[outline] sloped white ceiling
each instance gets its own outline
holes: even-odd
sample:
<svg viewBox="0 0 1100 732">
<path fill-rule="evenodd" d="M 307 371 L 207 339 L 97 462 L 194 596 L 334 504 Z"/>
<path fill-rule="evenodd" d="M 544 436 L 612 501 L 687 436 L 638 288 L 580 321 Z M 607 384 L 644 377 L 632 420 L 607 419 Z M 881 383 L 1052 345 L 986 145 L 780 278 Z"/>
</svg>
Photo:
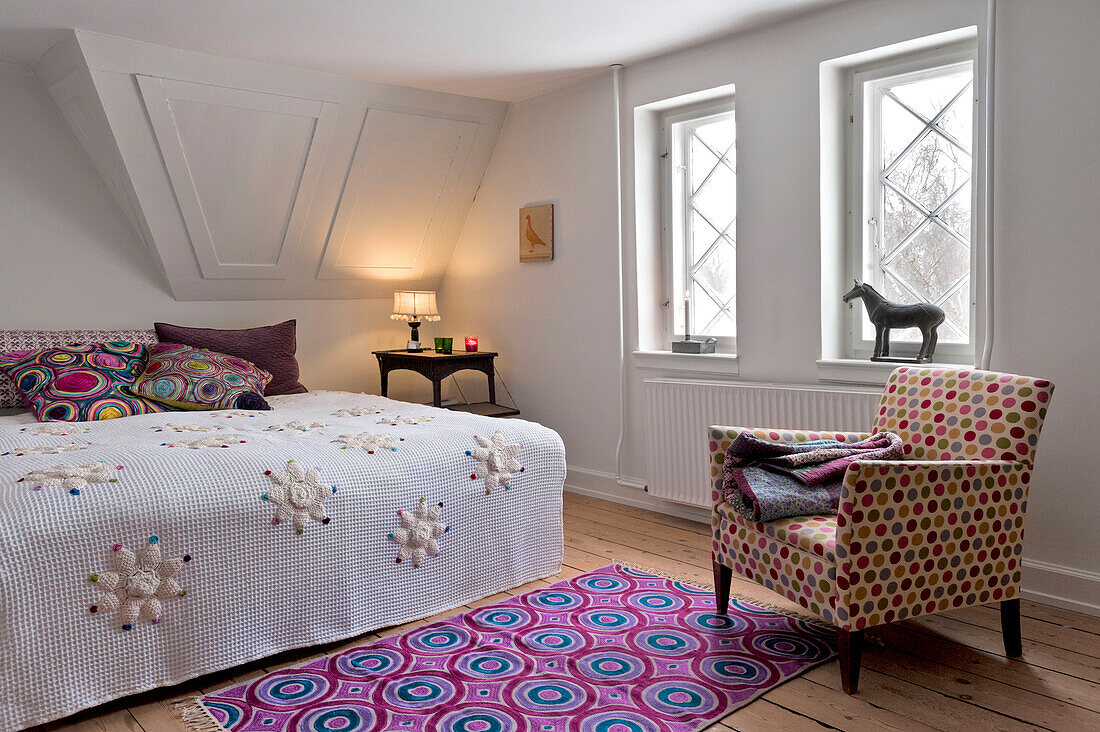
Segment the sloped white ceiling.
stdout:
<svg viewBox="0 0 1100 732">
<path fill-rule="evenodd" d="M 387 297 L 398 288 L 434 289 L 443 275 L 502 124 L 506 103 L 373 83 L 166 48 L 76 30 L 35 64 L 35 70 L 130 220 L 160 264 L 173 295 L 180 300 L 355 298 Z"/>
<path fill-rule="evenodd" d="M 452 93 L 515 101 L 572 83 L 617 63 L 627 64 L 827 6 L 844 0 L 1 0 L 0 5 L 0 60 L 31 64 L 59 40 L 62 28 L 77 28 L 177 48 Z"/>
</svg>

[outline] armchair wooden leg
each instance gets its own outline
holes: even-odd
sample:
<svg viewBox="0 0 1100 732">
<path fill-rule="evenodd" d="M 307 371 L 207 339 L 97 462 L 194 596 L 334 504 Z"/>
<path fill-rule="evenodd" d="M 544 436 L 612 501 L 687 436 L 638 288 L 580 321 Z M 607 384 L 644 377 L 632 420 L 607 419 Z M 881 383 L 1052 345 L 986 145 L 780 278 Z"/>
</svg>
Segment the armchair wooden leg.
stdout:
<svg viewBox="0 0 1100 732">
<path fill-rule="evenodd" d="M 845 693 L 852 695 L 857 692 L 861 660 L 861 653 L 864 634 L 863 630 L 850 631 L 837 628 L 839 658 L 842 686 Z"/>
<path fill-rule="evenodd" d="M 1003 640 L 1006 656 L 1013 658 L 1022 656 L 1022 645 L 1020 603 L 1020 599 L 1004 600 L 1000 604 L 1000 611 Z"/>
<path fill-rule="evenodd" d="M 713 568 L 715 592 L 717 609 L 717 614 L 727 614 L 729 597 L 732 576 L 732 569 L 719 561 L 715 558 L 713 561 Z"/>
</svg>

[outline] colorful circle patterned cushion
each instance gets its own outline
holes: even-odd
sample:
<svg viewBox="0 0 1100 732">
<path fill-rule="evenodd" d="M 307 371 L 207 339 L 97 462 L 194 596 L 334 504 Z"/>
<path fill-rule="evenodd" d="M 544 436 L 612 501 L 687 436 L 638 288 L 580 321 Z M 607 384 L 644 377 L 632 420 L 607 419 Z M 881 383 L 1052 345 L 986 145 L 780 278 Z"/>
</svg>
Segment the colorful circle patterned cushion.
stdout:
<svg viewBox="0 0 1100 732">
<path fill-rule="evenodd" d="M 164 405 L 132 394 L 127 391 L 144 369 L 148 352 L 145 346 L 125 341 L 115 341 L 101 344 L 62 346 L 44 349 L 15 351 L 0 355 L 0 370 L 14 382 L 23 401 L 40 421 L 89 421 L 168 411 Z"/>
<path fill-rule="evenodd" d="M 130 388 L 131 392 L 142 397 L 185 410 L 251 409 L 260 410 L 271 409 L 261 395 L 272 375 L 248 361 L 234 356 L 175 343 L 159 343 L 150 347 L 150 356 L 144 372 Z"/>
</svg>

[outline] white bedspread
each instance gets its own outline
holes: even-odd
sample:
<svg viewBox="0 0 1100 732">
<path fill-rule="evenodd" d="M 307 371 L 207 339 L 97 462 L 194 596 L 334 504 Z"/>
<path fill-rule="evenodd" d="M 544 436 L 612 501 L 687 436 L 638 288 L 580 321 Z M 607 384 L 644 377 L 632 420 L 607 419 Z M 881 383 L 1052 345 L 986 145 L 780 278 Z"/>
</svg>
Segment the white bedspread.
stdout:
<svg viewBox="0 0 1100 732">
<path fill-rule="evenodd" d="M 0 509 L 0 729 L 20 729 L 116 698 L 236 665 L 286 649 L 322 643 L 433 614 L 558 572 L 562 555 L 561 493 L 565 472 L 564 448 L 556 432 L 531 422 L 488 418 L 357 394 L 320 392 L 271 398 L 272 412 L 177 412 L 55 427 L 9 417 L 0 422 Z M 397 562 L 402 512 L 413 512 L 423 497 L 428 508 L 443 502 L 438 556 Z M 382 434 L 396 438 L 396 451 L 361 437 L 344 450 L 340 435 Z M 292 459 L 307 477 L 295 487 L 293 468 L 285 491 L 278 483 Z M 97 467 L 52 479 L 51 467 L 92 465 Z M 502 448 L 485 463 L 475 434 Z M 486 492 L 486 474 L 510 477 L 510 485 Z M 283 498 L 295 498 L 276 525 L 272 521 Z M 509 465 L 507 445 L 519 445 L 515 458 L 524 470 Z M 142 614 L 123 630 L 128 607 Z M 311 485 L 307 474 L 317 466 L 320 480 Z M 359 411 L 358 416 L 336 416 L 340 410 Z"/>
</svg>

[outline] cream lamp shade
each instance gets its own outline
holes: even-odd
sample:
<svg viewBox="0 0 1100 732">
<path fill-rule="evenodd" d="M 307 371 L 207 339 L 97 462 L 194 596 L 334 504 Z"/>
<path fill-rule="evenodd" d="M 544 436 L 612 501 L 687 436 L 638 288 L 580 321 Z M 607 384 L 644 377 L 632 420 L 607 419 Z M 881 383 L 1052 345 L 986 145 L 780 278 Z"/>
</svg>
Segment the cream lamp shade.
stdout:
<svg viewBox="0 0 1100 732">
<path fill-rule="evenodd" d="M 394 298 L 392 319 L 410 321 L 439 321 L 441 318 L 438 312 L 435 291 L 394 291 Z"/>
</svg>

